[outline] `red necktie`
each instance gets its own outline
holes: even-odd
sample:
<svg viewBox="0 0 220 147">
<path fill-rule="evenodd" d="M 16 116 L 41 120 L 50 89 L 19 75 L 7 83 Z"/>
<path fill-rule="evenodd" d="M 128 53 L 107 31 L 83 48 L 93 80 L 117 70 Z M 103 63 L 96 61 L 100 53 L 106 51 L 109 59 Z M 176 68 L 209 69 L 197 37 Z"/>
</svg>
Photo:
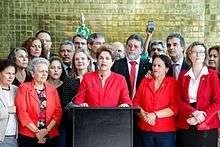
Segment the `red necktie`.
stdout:
<svg viewBox="0 0 220 147">
<path fill-rule="evenodd" d="M 137 62 L 135 61 L 130 61 L 129 63 L 131 64 L 130 77 L 131 92 L 132 95 L 130 96 L 133 97 L 134 93 L 135 80 L 136 70 L 136 66 Z"/>
</svg>

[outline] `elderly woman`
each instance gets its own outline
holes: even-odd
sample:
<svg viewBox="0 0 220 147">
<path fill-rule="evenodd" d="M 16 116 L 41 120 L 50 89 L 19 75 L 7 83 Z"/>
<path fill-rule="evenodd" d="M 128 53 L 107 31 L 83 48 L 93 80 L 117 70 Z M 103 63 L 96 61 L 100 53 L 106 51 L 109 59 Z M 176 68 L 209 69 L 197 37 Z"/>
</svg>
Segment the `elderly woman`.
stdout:
<svg viewBox="0 0 220 147">
<path fill-rule="evenodd" d="M 171 60 L 168 56 L 164 55 L 157 55 L 153 57 L 152 71 L 153 77 L 144 78 L 141 83 L 133 100 L 133 105 L 138 107 L 141 109 L 139 117 L 138 126 L 143 133 L 143 147 L 175 147 L 176 127 L 175 117 L 177 113 L 178 109 L 178 102 L 179 98 L 178 85 L 177 81 L 172 77 L 172 64 Z"/>
<path fill-rule="evenodd" d="M 181 95 L 180 104 L 180 110 L 177 121 L 178 128 L 177 141 L 181 147 L 200 147 L 204 146 L 209 147 L 216 147 L 217 145 L 218 131 L 217 131 L 220 126 L 220 121 L 219 121 L 217 113 L 220 109 L 220 86 L 216 70 L 208 69 L 206 64 L 206 60 L 208 56 L 206 46 L 202 43 L 198 42 L 194 42 L 186 49 L 186 58 L 192 67 L 187 71 L 182 72 L 179 79 Z"/>
<path fill-rule="evenodd" d="M 16 138 L 17 132 L 17 123 L 16 114 L 15 97 L 17 89 L 17 87 L 13 85 L 12 84 L 13 81 L 15 77 L 15 70 L 16 72 L 15 65 L 9 60 L 4 60 L 0 61 L 0 147 L 17 147 L 17 142 Z"/>
<path fill-rule="evenodd" d="M 31 79 L 31 76 L 27 74 L 26 67 L 27 69 L 28 63 L 28 53 L 26 49 L 22 47 L 19 47 L 15 48 L 9 53 L 8 58 L 10 60 L 16 65 L 16 71 L 17 69 L 16 73 L 15 78 L 12 84 L 18 86 L 22 83 L 28 81 L 32 80 Z"/>
<path fill-rule="evenodd" d="M 130 99 L 129 96 L 128 88 L 124 77 L 120 75 L 115 73 L 110 70 L 114 60 L 114 56 L 109 46 L 101 46 L 98 50 L 97 55 L 97 59 L 99 67 L 98 71 L 88 73 L 84 75 L 77 95 L 73 102 L 78 105 L 86 107 L 90 106 L 91 107 L 127 107 L 132 104 Z"/>
<path fill-rule="evenodd" d="M 56 88 L 52 85 L 47 84 L 46 82 L 48 74 L 48 69 L 49 63 L 47 59 L 41 58 L 34 58 L 29 64 L 28 68 L 33 78 L 32 82 L 22 83 L 19 88 L 16 96 L 16 100 L 17 112 L 20 124 L 19 125 L 19 132 L 18 142 L 20 147 L 39 147 L 43 146 L 48 147 L 54 147 L 56 142 L 56 138 L 59 134 L 58 128 L 62 115 L 62 111 L 58 94 Z"/>
<path fill-rule="evenodd" d="M 35 57 L 45 57 L 43 49 L 43 44 L 39 38 L 35 37 L 29 37 L 28 39 L 23 42 L 22 47 L 26 48 L 28 52 L 29 61 L 30 60 L 31 60 Z"/>
</svg>

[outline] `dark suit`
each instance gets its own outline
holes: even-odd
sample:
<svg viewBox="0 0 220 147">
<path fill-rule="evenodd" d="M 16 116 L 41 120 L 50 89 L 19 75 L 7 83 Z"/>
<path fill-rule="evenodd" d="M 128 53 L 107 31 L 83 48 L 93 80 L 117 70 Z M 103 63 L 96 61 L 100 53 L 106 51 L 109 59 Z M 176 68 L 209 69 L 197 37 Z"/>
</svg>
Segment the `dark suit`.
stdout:
<svg viewBox="0 0 220 147">
<path fill-rule="evenodd" d="M 184 70 L 188 70 L 190 67 L 188 63 L 186 61 L 184 57 L 181 67 L 181 68 L 179 72 L 179 73 Z M 174 74 L 173 76 L 176 78 L 176 76 Z M 177 78 L 178 80 L 179 78 L 179 74 Z M 175 72 L 174 70 L 173 73 Z"/>
<path fill-rule="evenodd" d="M 127 85 L 128 85 L 129 92 L 130 98 L 131 96 L 131 89 L 130 80 L 128 64 L 126 56 L 125 58 L 120 59 L 116 61 L 112 67 L 112 71 L 113 71 L 122 75 L 126 78 Z M 145 75 L 151 68 L 151 63 L 150 65 L 149 60 L 144 59 L 140 59 L 138 74 L 136 82 L 136 90 L 140 84 L 141 81 Z M 134 117 L 134 127 L 133 134 L 134 132 L 133 139 L 133 146 L 136 147 L 142 147 L 142 137 L 140 133 L 140 131 L 138 131 L 137 125 L 137 121 L 138 117 Z"/>
<path fill-rule="evenodd" d="M 189 64 L 186 62 L 185 57 L 182 64 L 181 70 L 186 70 L 190 68 Z"/>
<path fill-rule="evenodd" d="M 112 71 L 118 73 L 122 75 L 126 78 L 126 81 L 128 86 L 129 92 L 130 97 L 131 95 L 131 90 L 130 79 L 128 66 L 127 59 L 126 57 L 124 58 L 123 58 L 119 60 L 115 61 L 114 65 L 112 67 Z M 150 65 L 149 60 L 144 59 L 140 59 L 139 69 L 137 78 L 136 83 L 136 89 L 137 89 L 142 79 L 145 75 L 147 72 L 147 71 L 151 69 L 151 63 Z"/>
<path fill-rule="evenodd" d="M 73 121 L 72 112 L 65 109 L 66 105 L 70 102 L 71 102 L 74 97 L 77 93 L 80 84 L 80 80 L 78 78 L 74 78 L 72 77 L 66 76 L 64 82 L 62 86 L 62 90 L 61 102 L 62 105 L 64 110 L 62 124 L 63 130 L 65 131 L 66 135 L 65 139 L 66 147 L 70 147 L 72 146 L 73 138 L 72 140 L 73 132 Z"/>
</svg>

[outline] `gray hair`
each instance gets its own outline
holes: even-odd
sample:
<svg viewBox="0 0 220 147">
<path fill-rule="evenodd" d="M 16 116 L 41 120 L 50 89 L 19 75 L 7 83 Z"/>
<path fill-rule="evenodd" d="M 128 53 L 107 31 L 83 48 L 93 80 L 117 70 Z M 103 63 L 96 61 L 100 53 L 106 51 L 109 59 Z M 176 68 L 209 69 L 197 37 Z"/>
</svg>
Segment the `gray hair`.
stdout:
<svg viewBox="0 0 220 147">
<path fill-rule="evenodd" d="M 66 41 L 63 41 L 60 45 L 59 51 L 63 45 L 70 45 L 73 51 L 75 50 L 73 42 L 69 40 L 64 40 Z"/>
<path fill-rule="evenodd" d="M 21 50 L 25 51 L 28 56 L 28 52 L 26 48 L 22 47 L 15 47 L 17 48 L 13 48 L 10 52 L 7 58 L 13 62 L 15 65 L 16 63 L 16 53 L 20 50 Z"/>
<path fill-rule="evenodd" d="M 27 70 L 29 73 L 33 73 L 35 70 L 37 65 L 42 64 L 44 64 L 48 66 L 49 68 L 49 61 L 47 59 L 40 57 L 35 57 L 35 58 L 31 60 L 27 68 Z"/>
</svg>

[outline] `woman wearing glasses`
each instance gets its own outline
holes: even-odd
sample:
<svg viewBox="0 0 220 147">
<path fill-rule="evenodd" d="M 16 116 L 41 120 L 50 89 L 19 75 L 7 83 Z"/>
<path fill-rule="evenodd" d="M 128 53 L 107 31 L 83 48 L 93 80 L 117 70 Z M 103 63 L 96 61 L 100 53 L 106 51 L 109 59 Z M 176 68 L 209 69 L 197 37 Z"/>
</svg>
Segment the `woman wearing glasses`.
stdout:
<svg viewBox="0 0 220 147">
<path fill-rule="evenodd" d="M 220 122 L 217 113 L 220 109 L 220 87 L 217 72 L 214 70 L 208 68 L 205 62 L 208 56 L 206 46 L 202 43 L 198 42 L 194 42 L 186 49 L 186 58 L 191 66 L 189 70 L 181 73 L 179 81 L 180 85 L 181 100 L 180 101 L 180 110 L 178 118 L 177 123 L 179 130 L 177 136 L 177 142 L 178 146 L 184 147 L 188 147 L 192 146 L 196 147 L 200 147 L 204 146 L 209 147 L 217 147 L 218 128 L 220 127 Z"/>
</svg>

